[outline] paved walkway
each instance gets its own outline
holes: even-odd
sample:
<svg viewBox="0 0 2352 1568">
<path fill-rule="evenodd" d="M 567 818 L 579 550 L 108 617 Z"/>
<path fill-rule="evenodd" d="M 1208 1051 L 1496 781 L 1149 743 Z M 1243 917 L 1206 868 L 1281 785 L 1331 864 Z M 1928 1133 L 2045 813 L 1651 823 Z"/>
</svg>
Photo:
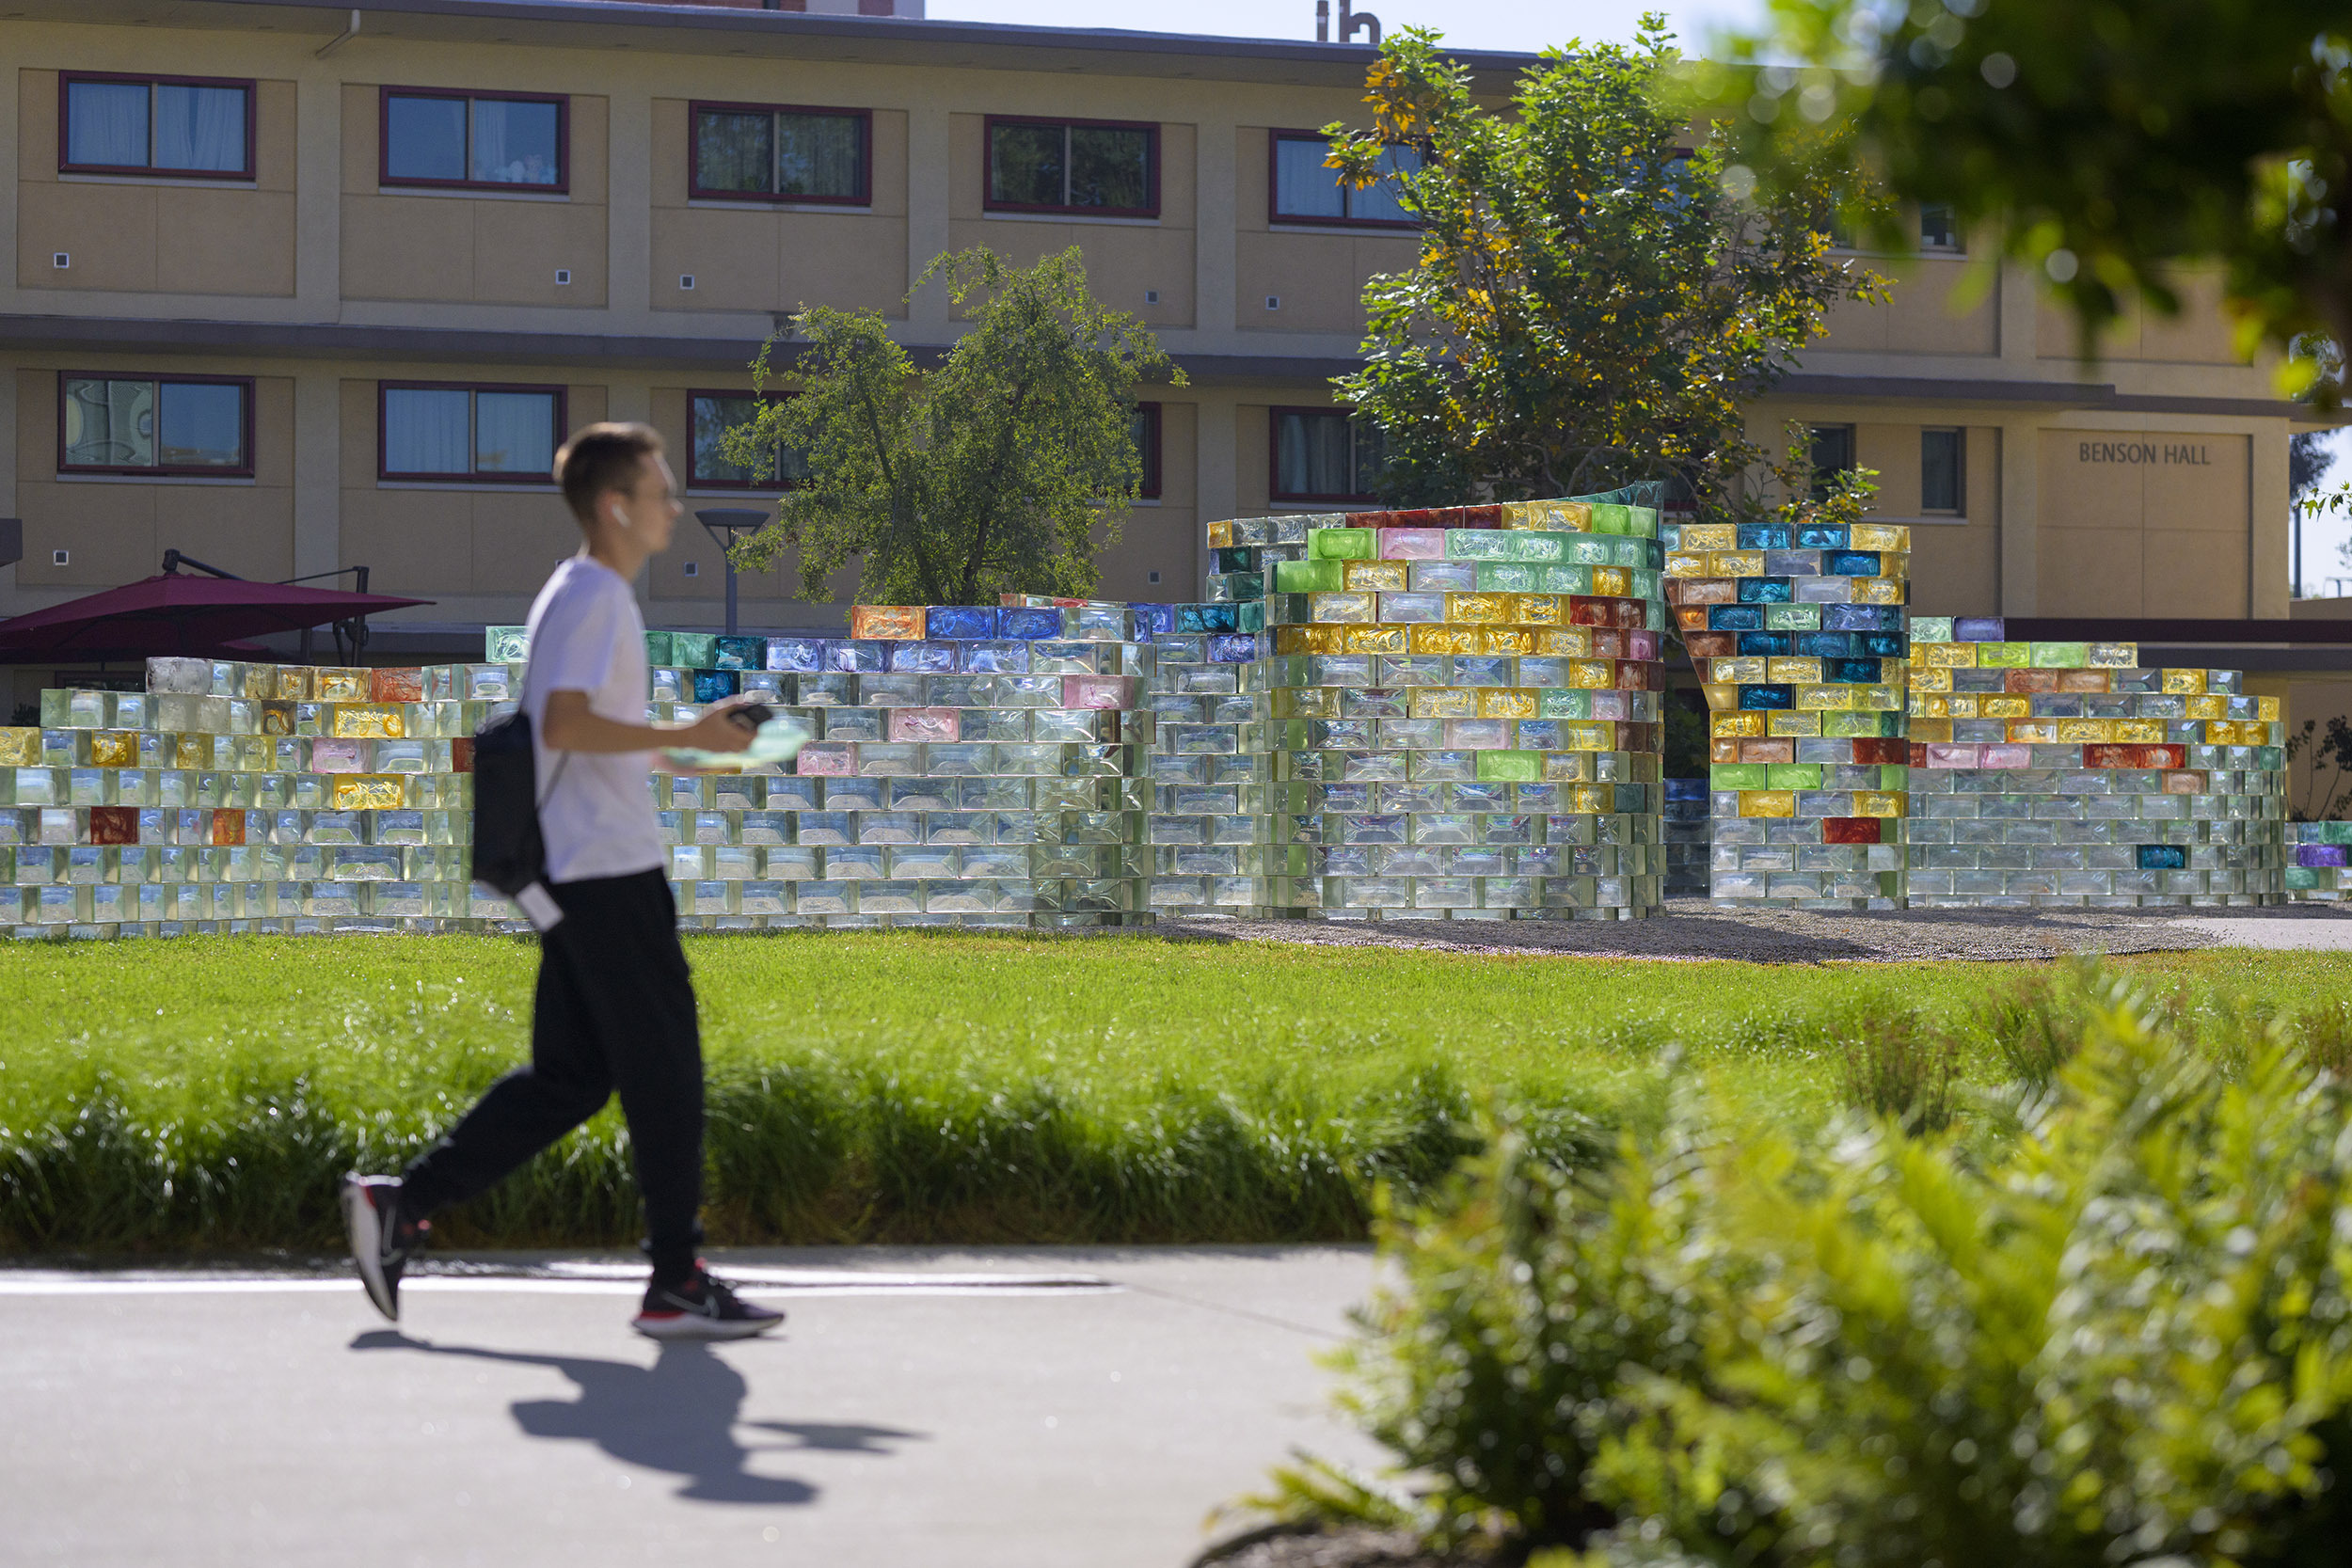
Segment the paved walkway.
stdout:
<svg viewBox="0 0 2352 1568">
<path fill-rule="evenodd" d="M 1397 946 L 1486 954 L 1553 955 L 1678 960 L 1728 959 L 1770 963 L 1866 962 L 1933 959 L 2029 960 L 2092 953 L 2125 954 L 2230 946 L 2352 952 L 2352 911 L 2316 903 L 2251 909 L 2058 910 L 1917 910 L 1876 912 L 1722 911 L 1701 899 L 1675 899 L 1656 917 L 1633 921 L 1588 922 L 1391 921 L 1388 922 L 1163 920 L 1154 927 L 1161 936 L 1207 941 L 1267 941 L 1313 944 Z"/>
<path fill-rule="evenodd" d="M 643 1276 L 625 1264 L 495 1267 L 411 1282 L 401 1333 L 387 1328 L 348 1279 L 307 1274 L 105 1275 L 0 1269 L 0 1513 L 6 1562 L 247 1567 L 257 1563 L 599 1568 L 617 1563 L 805 1564 L 833 1568 L 1181 1568 L 1209 1539 L 1203 1521 L 1300 1444 L 1359 1463 L 1374 1452 L 1327 1414 L 1327 1377 L 1312 1362 L 1368 1289 L 1374 1264 L 1364 1249 L 1176 1248 L 1141 1250 L 743 1252 L 714 1259 L 792 1316 L 778 1338 L 716 1349 L 651 1346 L 626 1329 Z"/>
</svg>

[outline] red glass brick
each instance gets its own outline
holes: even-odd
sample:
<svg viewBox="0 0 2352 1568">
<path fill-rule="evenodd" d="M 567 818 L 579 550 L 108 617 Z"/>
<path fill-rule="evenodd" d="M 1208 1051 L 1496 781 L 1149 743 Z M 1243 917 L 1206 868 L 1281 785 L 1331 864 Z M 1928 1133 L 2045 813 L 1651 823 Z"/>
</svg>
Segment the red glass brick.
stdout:
<svg viewBox="0 0 2352 1568">
<path fill-rule="evenodd" d="M 1857 765 L 1883 766 L 1901 766 L 1911 763 L 1912 753 L 1908 741 L 1898 737 L 1860 737 L 1853 741 L 1853 762 Z"/>
<path fill-rule="evenodd" d="M 1882 842 L 1882 818 L 1834 818 L 1824 819 L 1822 825 L 1822 843 L 1836 845 L 1875 845 Z"/>
<path fill-rule="evenodd" d="M 2059 671 L 2044 669 L 2009 669 L 2004 672 L 2004 690 L 2011 694 L 2043 694 L 2058 692 Z"/>
<path fill-rule="evenodd" d="M 213 847 L 243 847 L 246 842 L 246 814 L 242 809 L 215 809 L 212 816 L 210 842 Z"/>
<path fill-rule="evenodd" d="M 136 808 L 117 806 L 98 806 L 90 809 L 89 842 L 97 846 L 114 846 L 135 845 L 138 841 Z"/>
</svg>

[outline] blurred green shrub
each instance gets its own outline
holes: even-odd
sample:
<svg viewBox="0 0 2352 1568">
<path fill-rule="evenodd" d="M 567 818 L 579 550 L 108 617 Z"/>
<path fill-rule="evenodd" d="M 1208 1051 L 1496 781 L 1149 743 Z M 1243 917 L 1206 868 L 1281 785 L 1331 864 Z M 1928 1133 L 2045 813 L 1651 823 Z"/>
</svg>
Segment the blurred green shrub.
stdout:
<svg viewBox="0 0 2352 1568">
<path fill-rule="evenodd" d="M 1549 1565 L 1710 1564 L 1759 1568 L 2090 1568 L 2124 1564 L 2310 1568 L 2346 1561 L 2352 1493 L 2338 1473 L 2352 1457 L 2352 1201 L 2345 1090 L 2275 1023 L 2220 1067 L 2135 994 L 2093 977 L 2020 1004 L 2017 1084 L 1975 1106 L 1975 1137 L 1935 1136 L 1917 1114 L 1854 1117 L 1801 1141 L 1687 1094 L 1660 1123 L 1627 1132 L 1614 1164 L 1563 1172 L 1502 1121 L 1434 1198 L 1380 1218 L 1393 1278 L 1340 1359 L 1351 1409 L 1396 1458 L 1394 1478 L 1364 1479 L 1309 1459 L 1276 1476 L 1276 1511 L 1410 1523 L 1439 1547 L 1538 1555 Z"/>
</svg>

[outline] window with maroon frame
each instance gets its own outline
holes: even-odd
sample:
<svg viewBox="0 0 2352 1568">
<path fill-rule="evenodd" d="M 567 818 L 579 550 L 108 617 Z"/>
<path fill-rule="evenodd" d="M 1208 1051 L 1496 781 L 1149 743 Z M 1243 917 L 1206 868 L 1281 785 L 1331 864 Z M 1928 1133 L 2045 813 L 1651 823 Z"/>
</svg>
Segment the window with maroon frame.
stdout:
<svg viewBox="0 0 2352 1568">
<path fill-rule="evenodd" d="M 68 373 L 59 375 L 59 472 L 139 476 L 249 477 L 252 473 L 252 382 L 248 378 Z"/>
<path fill-rule="evenodd" d="M 473 483 L 551 483 L 553 459 L 564 428 L 565 396 L 563 388 L 420 383 L 382 383 L 379 388 L 379 479 Z"/>
<path fill-rule="evenodd" d="M 1358 502 L 1375 500 L 1378 478 L 1385 460 L 1377 428 L 1358 423 L 1344 409 L 1279 407 L 1270 410 L 1270 496 L 1277 500 Z"/>
<path fill-rule="evenodd" d="M 1158 216 L 1158 126 L 1151 123 L 1036 119 L 990 117 L 986 123 L 985 208 L 992 211 L 1069 213 L 1104 216 Z"/>
<path fill-rule="evenodd" d="M 779 443 L 756 470 L 737 463 L 725 453 L 724 434 L 752 423 L 763 405 L 783 403 L 791 393 L 756 394 L 738 391 L 689 391 L 689 437 L 687 483 L 690 488 L 774 491 L 796 487 L 810 477 L 805 456 L 796 449 Z"/>
<path fill-rule="evenodd" d="M 379 183 L 384 185 L 562 192 L 567 191 L 568 99 L 559 96 L 499 94 L 386 87 L 381 94 Z"/>
<path fill-rule="evenodd" d="M 59 78 L 59 171 L 71 173 L 156 174 L 185 178 L 251 180 L 255 166 L 255 87 L 251 81 L 179 77 L 147 77 L 66 73 Z"/>
<path fill-rule="evenodd" d="M 1270 136 L 1269 216 L 1271 223 L 1401 229 L 1414 228 L 1419 221 L 1399 204 L 1396 175 L 1417 171 L 1421 164 L 1420 149 L 1407 144 L 1392 144 L 1382 152 L 1379 166 L 1384 178 L 1371 186 L 1354 190 L 1342 182 L 1337 171 L 1325 166 L 1330 142 L 1317 132 L 1275 131 Z"/>
<path fill-rule="evenodd" d="M 870 111 L 750 104 L 696 103 L 690 107 L 690 196 L 693 198 L 870 205 Z"/>
<path fill-rule="evenodd" d="M 1131 416 L 1130 431 L 1139 460 L 1138 499 L 1157 499 L 1162 495 L 1162 404 L 1152 402 L 1143 402 L 1136 404 Z"/>
</svg>

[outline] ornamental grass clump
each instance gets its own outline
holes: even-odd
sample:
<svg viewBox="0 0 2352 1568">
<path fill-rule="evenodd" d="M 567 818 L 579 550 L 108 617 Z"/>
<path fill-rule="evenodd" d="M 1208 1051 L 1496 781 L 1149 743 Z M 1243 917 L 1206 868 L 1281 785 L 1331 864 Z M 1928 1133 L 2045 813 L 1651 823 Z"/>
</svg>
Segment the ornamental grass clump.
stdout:
<svg viewBox="0 0 2352 1568">
<path fill-rule="evenodd" d="M 1438 1547 L 1567 1564 L 1702 1563 L 1760 1568 L 2097 1568 L 2132 1564 L 2299 1567 L 2342 1561 L 2352 1522 L 2352 1320 L 2344 1285 L 2352 1261 L 2352 1141 L 2344 1086 L 2276 1024 L 2225 1064 L 2171 1031 L 2143 995 L 2092 976 L 2048 1014 L 2080 1021 L 2048 1079 L 1979 1097 L 1966 1133 L 1930 1135 L 1860 1114 L 1796 1138 L 1686 1094 L 1659 1123 L 1629 1126 L 1613 1164 L 1564 1173 L 1502 1124 L 1431 1201 L 1383 1212 L 1379 1227 L 1400 1283 L 1375 1301 L 1342 1360 L 1353 1410 L 1398 1461 L 1394 1478 L 1370 1481 L 1307 1461 L 1278 1478 L 1276 1508 L 1409 1523 Z"/>
</svg>

